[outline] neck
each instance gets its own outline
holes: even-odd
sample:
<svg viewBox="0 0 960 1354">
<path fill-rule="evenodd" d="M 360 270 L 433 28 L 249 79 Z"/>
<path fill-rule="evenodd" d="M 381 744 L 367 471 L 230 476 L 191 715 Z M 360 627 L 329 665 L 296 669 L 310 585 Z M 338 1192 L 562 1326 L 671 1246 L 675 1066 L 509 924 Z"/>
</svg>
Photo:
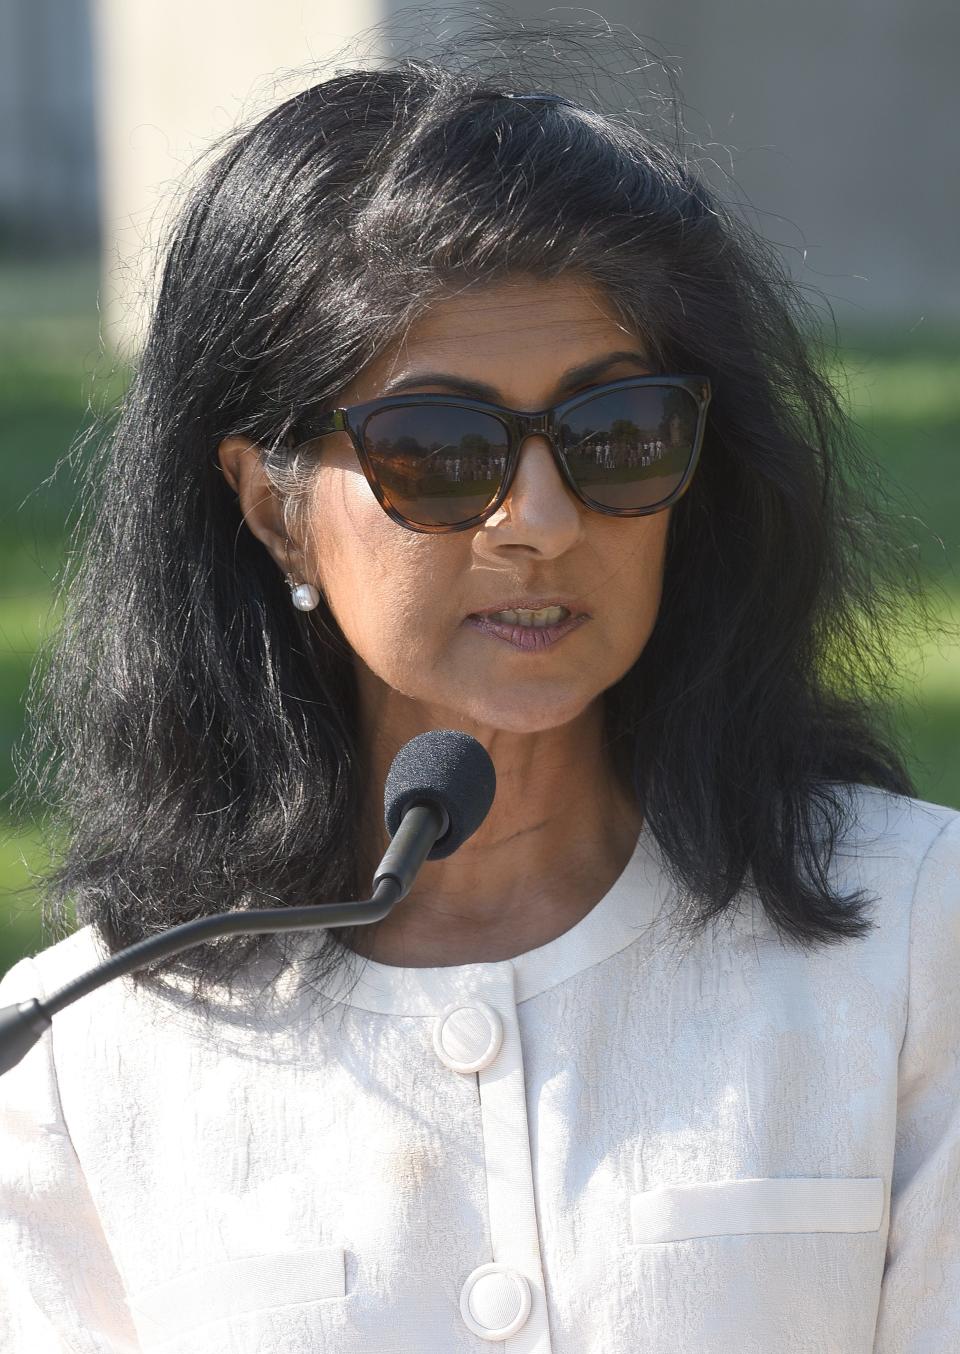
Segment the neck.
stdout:
<svg viewBox="0 0 960 1354">
<path fill-rule="evenodd" d="M 368 795 L 363 818 L 370 855 L 363 862 L 363 878 L 370 878 L 388 842 L 382 815 L 382 789 L 392 757 L 408 739 L 430 727 L 459 727 L 478 739 L 490 754 L 497 773 L 497 794 L 490 812 L 477 832 L 450 858 L 425 863 L 411 889 L 382 922 L 361 929 L 357 951 L 385 964 L 414 967 L 499 961 L 547 943 L 580 921 L 611 887 L 630 859 L 642 824 L 634 799 L 620 784 L 603 749 L 604 720 L 601 699 L 564 726 L 533 733 L 514 733 L 426 719 L 411 706 L 394 711 L 397 717 L 364 724 L 363 754 Z"/>
</svg>

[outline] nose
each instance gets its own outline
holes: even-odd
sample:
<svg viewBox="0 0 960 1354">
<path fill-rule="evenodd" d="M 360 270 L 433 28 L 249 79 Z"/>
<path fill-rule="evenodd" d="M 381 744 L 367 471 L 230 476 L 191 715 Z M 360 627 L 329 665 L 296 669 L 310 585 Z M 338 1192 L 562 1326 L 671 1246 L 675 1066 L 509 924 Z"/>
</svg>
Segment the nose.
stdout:
<svg viewBox="0 0 960 1354">
<path fill-rule="evenodd" d="M 477 530 L 477 547 L 488 552 L 521 551 L 547 558 L 559 556 L 571 548 L 581 539 L 584 529 L 583 508 L 563 480 L 548 440 L 541 435 L 532 435 L 526 438 L 520 449 L 518 465 L 509 492 L 501 505 Z"/>
</svg>

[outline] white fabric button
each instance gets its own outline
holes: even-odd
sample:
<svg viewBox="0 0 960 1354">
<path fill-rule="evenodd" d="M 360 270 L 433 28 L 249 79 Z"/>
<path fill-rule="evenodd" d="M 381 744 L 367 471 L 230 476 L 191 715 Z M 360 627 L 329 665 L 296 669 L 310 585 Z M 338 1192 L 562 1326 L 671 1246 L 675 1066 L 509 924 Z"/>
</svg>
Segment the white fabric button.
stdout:
<svg viewBox="0 0 960 1354">
<path fill-rule="evenodd" d="M 531 1289 L 526 1277 L 512 1268 L 496 1263 L 489 1263 L 475 1269 L 466 1280 L 461 1291 L 460 1304 L 463 1320 L 472 1332 L 489 1341 L 503 1340 L 517 1332 L 527 1321 L 531 1308 Z"/>
<path fill-rule="evenodd" d="M 465 1073 L 477 1071 L 492 1063 L 500 1050 L 503 1039 L 503 1026 L 499 1014 L 484 1002 L 477 1000 L 451 1002 L 441 1012 L 434 1023 L 433 1038 L 434 1048 L 440 1060 L 453 1070 Z"/>
</svg>

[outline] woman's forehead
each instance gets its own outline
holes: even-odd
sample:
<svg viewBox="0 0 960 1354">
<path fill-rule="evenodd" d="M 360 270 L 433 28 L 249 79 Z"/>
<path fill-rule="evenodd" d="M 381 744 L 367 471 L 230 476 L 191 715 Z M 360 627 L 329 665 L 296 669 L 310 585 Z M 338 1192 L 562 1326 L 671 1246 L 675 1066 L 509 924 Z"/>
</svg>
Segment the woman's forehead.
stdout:
<svg viewBox="0 0 960 1354">
<path fill-rule="evenodd" d="M 612 325 L 622 327 L 611 299 L 600 285 L 589 277 L 571 272 L 547 279 L 523 275 L 472 285 L 438 297 L 408 328 L 403 340 L 408 346 L 432 342 L 455 341 L 462 338 L 493 342 L 515 334 L 524 335 L 546 328 L 574 324 L 585 331 L 604 330 Z"/>
<path fill-rule="evenodd" d="M 420 375 L 442 373 L 482 379 L 504 391 L 541 379 L 549 384 L 567 370 L 614 353 L 629 352 L 644 360 L 644 346 L 618 315 L 609 297 L 592 279 L 562 275 L 553 279 L 519 278 L 473 286 L 438 299 L 362 372 L 351 394 L 356 399 L 367 398 L 375 385 L 380 390 L 416 379 Z"/>
</svg>

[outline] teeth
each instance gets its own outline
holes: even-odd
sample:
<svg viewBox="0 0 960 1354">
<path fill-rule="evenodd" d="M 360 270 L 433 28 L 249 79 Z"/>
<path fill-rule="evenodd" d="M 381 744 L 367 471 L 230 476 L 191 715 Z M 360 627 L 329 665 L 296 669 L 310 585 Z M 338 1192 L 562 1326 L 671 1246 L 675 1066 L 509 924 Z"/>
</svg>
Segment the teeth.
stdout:
<svg viewBox="0 0 960 1354">
<path fill-rule="evenodd" d="M 525 627 L 542 628 L 558 624 L 570 614 L 566 608 L 561 606 L 554 606 L 535 610 L 520 609 L 516 610 L 507 610 L 491 614 L 490 619 L 507 624 L 518 624 Z"/>
</svg>

